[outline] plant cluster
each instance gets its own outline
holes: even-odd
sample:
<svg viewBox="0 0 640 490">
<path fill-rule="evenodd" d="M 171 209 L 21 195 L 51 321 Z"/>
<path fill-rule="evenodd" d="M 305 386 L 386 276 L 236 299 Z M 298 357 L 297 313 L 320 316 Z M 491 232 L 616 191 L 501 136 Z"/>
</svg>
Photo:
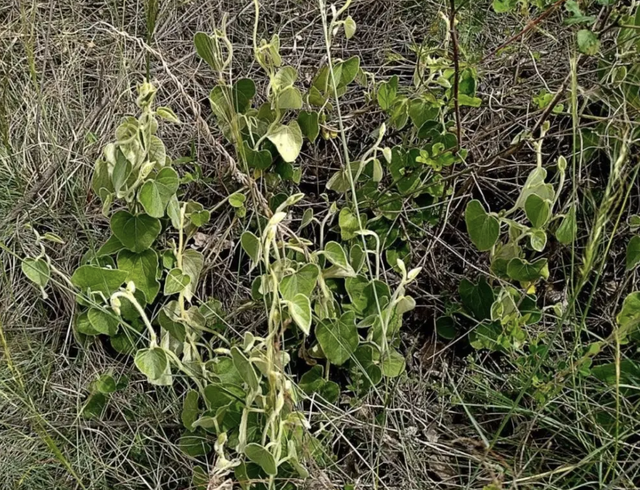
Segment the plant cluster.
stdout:
<svg viewBox="0 0 640 490">
<path fill-rule="evenodd" d="M 225 34 L 225 22 L 211 34 L 197 33 L 194 40 L 197 53 L 218 75 L 220 81 L 212 90 L 209 98 L 217 126 L 235 150 L 235 154 L 250 182 L 225 200 L 248 229 L 240 236 L 242 248 L 249 258 L 248 272 L 257 271 L 252 287 L 253 307 L 265 309 L 267 321 L 264 332 L 247 332 L 241 337 L 229 336 L 224 315 L 217 300 L 199 301 L 196 292 L 205 261 L 202 253 L 190 246 L 197 231 L 208 223 L 212 213 L 197 202 L 184 200 L 184 184 L 192 179 L 187 175 L 180 177 L 158 134 L 158 119 L 180 123 L 171 108 L 154 106 L 156 88 L 147 81 L 138 87 L 139 117 L 125 117 L 95 165 L 92 189 L 101 198 L 103 214 L 110 220 L 111 237 L 100 247 L 87 253 L 68 283 L 79 293 L 74 332 L 82 343 L 103 335 L 117 352 L 133 356 L 135 365 L 153 385 L 171 386 L 178 377 L 193 388 L 186 391 L 181 419 L 186 429 L 179 446 L 193 458 L 213 453 L 215 462 L 210 473 L 198 466 L 193 480 L 205 486 L 210 478 L 225 478 L 231 471 L 244 488 L 289 488 L 287 481 L 307 478 L 306 459 L 317 456 L 305 417 L 298 407 L 306 396 L 319 396 L 329 403 L 337 403 L 344 388 L 361 395 L 387 378 L 401 375 L 406 363 L 398 348 L 402 315 L 415 307 L 405 288 L 416 279 L 420 269 L 407 271 L 403 260 L 395 261 L 401 278 L 393 286 L 381 277 L 381 238 L 374 232 L 334 203 L 322 222 L 305 212 L 298 232 L 290 229 L 290 213 L 305 194 L 286 194 L 290 185 L 300 183 L 301 169 L 295 166 L 306 138 L 312 144 L 321 133 L 328 139 L 336 136 L 324 123 L 350 85 L 361 71 L 358 57 L 322 66 L 305 96 L 297 85 L 297 70 L 282 63 L 278 36 L 257 42 L 258 5 L 256 1 L 255 58 L 269 79 L 262 105 L 253 106 L 258 96 L 255 82 L 246 78 L 232 80 L 229 68 L 233 60 L 233 46 Z M 99 417 L 116 385 L 107 374 L 94 383 L 83 413 L 88 417 Z M 23 262 L 25 273 L 45 290 L 51 271 L 45 254 Z M 329 44 L 342 28 L 347 38 L 355 34 L 356 24 L 350 17 L 340 20 L 348 4 L 333 13 L 326 35 Z M 321 226 L 320 243 L 311 242 L 298 233 L 312 222 Z M 345 369 L 350 383 L 342 387 L 330 378 L 330 367 Z M 340 241 L 324 240 L 325 229 L 338 216 Z M 261 179 L 270 198 L 267 207 L 254 181 Z M 378 144 L 362 160 L 364 166 L 377 159 Z M 310 366 L 296 381 L 293 364 Z M 347 177 L 352 189 L 360 175 Z"/>
</svg>

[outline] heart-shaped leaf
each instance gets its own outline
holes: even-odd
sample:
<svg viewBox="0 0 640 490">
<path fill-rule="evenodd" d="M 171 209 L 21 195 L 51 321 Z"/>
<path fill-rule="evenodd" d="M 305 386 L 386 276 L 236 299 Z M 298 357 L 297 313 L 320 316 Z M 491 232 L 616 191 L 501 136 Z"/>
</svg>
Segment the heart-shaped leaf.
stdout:
<svg viewBox="0 0 640 490">
<path fill-rule="evenodd" d="M 27 258 L 22 261 L 21 266 L 22 271 L 29 279 L 42 288 L 46 287 L 50 279 L 50 267 L 44 259 L 37 259 Z"/>
<path fill-rule="evenodd" d="M 481 321 L 490 317 L 491 311 L 491 307 L 495 298 L 493 290 L 486 280 L 484 276 L 481 276 L 476 285 L 465 278 L 460 283 L 458 290 L 464 307 L 476 320 Z"/>
<path fill-rule="evenodd" d="M 273 80 L 271 88 L 275 91 L 278 92 L 292 86 L 296 82 L 298 75 L 297 71 L 294 67 L 286 66 L 279 69 L 276 73 Z"/>
<path fill-rule="evenodd" d="M 477 200 L 471 200 L 467 206 L 465 213 L 465 220 L 468 232 L 470 236 L 471 240 L 479 251 L 486 251 L 491 249 L 495 244 L 498 239 L 500 228 L 498 220 L 494 217 L 489 215 L 485 210 L 482 204 Z"/>
<path fill-rule="evenodd" d="M 250 257 L 254 264 L 258 262 L 260 258 L 261 254 L 261 246 L 259 238 L 250 231 L 245 231 L 241 237 L 241 244 L 243 249 Z"/>
<path fill-rule="evenodd" d="M 640 263 L 640 236 L 633 236 L 629 242 L 626 253 L 626 269 L 631 270 L 636 267 L 637 264 Z"/>
<path fill-rule="evenodd" d="M 405 370 L 405 364 L 406 366 L 405 358 L 400 353 L 393 349 L 390 349 L 386 354 L 382 356 L 381 361 L 381 367 L 383 375 L 389 377 L 396 377 L 402 374 Z"/>
<path fill-rule="evenodd" d="M 155 135 L 152 135 L 149 141 L 148 158 L 150 162 L 155 162 L 159 166 L 163 168 L 166 164 L 167 159 L 166 148 L 163 142 L 160 138 Z"/>
<path fill-rule="evenodd" d="M 383 110 L 387 110 L 391 108 L 395 100 L 397 95 L 398 83 L 398 77 L 394 76 L 388 81 L 382 82 L 378 88 L 377 99 L 378 103 Z"/>
<path fill-rule="evenodd" d="M 256 86 L 252 79 L 242 78 L 235 82 L 232 88 L 232 95 L 235 111 L 238 113 L 245 113 L 251 106 L 251 100 L 256 96 Z"/>
<path fill-rule="evenodd" d="M 324 254 L 329 261 L 334 265 L 344 269 L 350 268 L 345 251 L 341 245 L 334 241 L 332 241 L 327 243 L 325 247 Z"/>
<path fill-rule="evenodd" d="M 199 252 L 192 249 L 188 249 L 183 253 L 182 262 L 182 269 L 183 273 L 190 277 L 190 282 L 185 288 L 183 293 L 186 300 L 190 302 L 193 296 L 199 280 L 200 274 L 204 265 L 204 256 Z"/>
<path fill-rule="evenodd" d="M 184 290 L 189 284 L 191 280 L 189 276 L 185 274 L 178 268 L 173 268 L 167 275 L 164 286 L 164 295 L 170 295 L 183 292 Z"/>
<path fill-rule="evenodd" d="M 561 223 L 556 232 L 556 237 L 560 243 L 566 245 L 571 244 L 574 240 L 577 233 L 576 213 L 575 206 L 572 206 L 567 214 L 563 219 Z"/>
<path fill-rule="evenodd" d="M 346 207 L 340 211 L 339 216 L 339 223 L 341 235 L 342 240 L 347 241 L 352 239 L 356 237 L 356 233 L 360 228 L 359 220 L 357 216 L 350 208 Z"/>
<path fill-rule="evenodd" d="M 548 262 L 546 258 L 541 258 L 531 263 L 523 259 L 515 258 L 509 261 L 507 268 L 507 274 L 512 279 L 521 282 L 532 282 L 542 278 L 546 280 L 549 277 Z"/>
<path fill-rule="evenodd" d="M 237 346 L 231 348 L 231 354 L 234 365 L 242 378 L 252 391 L 257 392 L 260 390 L 259 379 L 254 368 L 251 363 Z"/>
<path fill-rule="evenodd" d="M 137 289 L 143 292 L 148 303 L 153 303 L 160 289 L 160 285 L 157 278 L 159 263 L 157 253 L 153 250 L 149 249 L 137 254 L 124 249 L 117 255 L 118 269 L 128 272 L 126 282 L 133 281 Z"/>
<path fill-rule="evenodd" d="M 120 323 L 118 317 L 111 313 L 98 308 L 90 308 L 87 313 L 87 317 L 94 330 L 101 334 L 109 336 L 113 336 L 117 334 L 119 323 Z"/>
<path fill-rule="evenodd" d="M 71 282 L 76 286 L 82 289 L 89 289 L 94 292 L 102 292 L 105 296 L 109 296 L 119 289 L 128 276 L 128 272 L 115 269 L 102 268 L 95 266 L 85 265 L 77 269 L 71 277 Z"/>
<path fill-rule="evenodd" d="M 349 16 L 345 19 L 344 23 L 345 35 L 347 39 L 350 39 L 355 35 L 357 27 L 356 23 L 352 17 L 350 16 Z"/>
<path fill-rule="evenodd" d="M 159 220 L 146 214 L 134 215 L 126 211 L 118 211 L 111 217 L 111 229 L 113 233 L 120 241 L 126 249 L 136 253 L 142 252 L 149 249 L 161 231 L 161 225 Z"/>
<path fill-rule="evenodd" d="M 269 475 L 273 476 L 277 474 L 277 467 L 275 459 L 271 453 L 266 448 L 256 443 L 249 443 L 244 450 L 245 454 L 250 460 L 258 465 Z"/>
<path fill-rule="evenodd" d="M 244 148 L 244 154 L 249 168 L 261 170 L 265 170 L 269 168 L 273 163 L 273 159 L 271 153 L 267 150 L 263 150 L 257 151 L 251 148 L 246 141 L 243 142 Z"/>
<path fill-rule="evenodd" d="M 550 214 L 550 206 L 549 202 L 541 198 L 535 194 L 531 194 L 527 199 L 525 203 L 525 212 L 529 220 L 534 228 L 542 228 L 548 221 Z"/>
<path fill-rule="evenodd" d="M 194 390 L 190 390 L 187 394 L 184 400 L 183 404 L 183 408 L 181 414 L 181 420 L 186 429 L 190 431 L 194 431 L 193 423 L 198 419 L 199 415 L 199 408 L 198 403 L 199 399 L 199 395 L 198 391 Z"/>
<path fill-rule="evenodd" d="M 302 95 L 298 88 L 292 86 L 286 88 L 281 92 L 279 94 L 276 101 L 276 105 L 278 109 L 283 110 L 296 110 L 301 109 L 303 104 Z"/>
<path fill-rule="evenodd" d="M 314 142 L 317 138 L 319 134 L 320 130 L 319 123 L 319 116 L 317 112 L 313 111 L 303 111 L 305 110 L 299 112 L 297 120 L 303 134 L 309 141 Z"/>
<path fill-rule="evenodd" d="M 135 355 L 134 362 L 140 371 L 147 376 L 148 380 L 153 384 L 167 384 L 167 376 L 170 385 L 171 380 L 170 373 L 170 365 L 165 352 L 161 347 L 153 347 L 139 350 Z"/>
<path fill-rule="evenodd" d="M 267 136 L 270 141 L 275 145 L 279 153 L 284 161 L 290 163 L 294 162 L 298 157 L 302 148 L 303 141 L 302 134 L 300 127 L 296 121 L 292 121 L 287 125 L 280 125 L 271 131 Z"/>
<path fill-rule="evenodd" d="M 178 189 L 179 183 L 179 178 L 177 172 L 173 169 L 169 167 L 165 167 L 152 179 L 145 182 L 139 192 L 138 199 L 148 214 L 153 217 L 157 218 L 161 218 L 165 215 L 165 210 L 170 199 Z"/>
<path fill-rule="evenodd" d="M 213 69 L 219 72 L 221 68 L 220 63 L 216 54 L 215 41 L 207 34 L 203 32 L 197 32 L 194 37 L 194 42 L 197 54 Z"/>
<path fill-rule="evenodd" d="M 359 337 L 355 322 L 355 314 L 352 312 L 346 312 L 338 319 L 325 319 L 320 322 L 316 329 L 316 336 L 325 355 L 332 364 L 341 365 L 345 363 L 357 349 L 359 342 Z"/>
<path fill-rule="evenodd" d="M 292 300 L 286 302 L 289 313 L 300 329 L 307 335 L 309 335 L 312 321 L 311 307 L 309 298 L 303 294 L 299 293 L 294 296 Z"/>
<path fill-rule="evenodd" d="M 280 292 L 284 300 L 293 301 L 295 296 L 299 293 L 309 298 L 316 286 L 318 277 L 320 272 L 318 266 L 314 264 L 308 264 L 292 275 L 286 276 L 280 281 Z"/>
</svg>

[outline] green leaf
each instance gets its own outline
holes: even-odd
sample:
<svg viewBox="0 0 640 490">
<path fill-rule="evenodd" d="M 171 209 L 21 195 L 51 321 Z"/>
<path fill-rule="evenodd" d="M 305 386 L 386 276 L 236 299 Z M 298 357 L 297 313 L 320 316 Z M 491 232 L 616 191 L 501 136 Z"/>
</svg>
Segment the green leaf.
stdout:
<svg viewBox="0 0 640 490">
<path fill-rule="evenodd" d="M 197 457 L 207 455 L 211 450 L 211 446 L 206 441 L 205 436 L 186 434 L 181 436 L 178 443 L 181 450 L 187 455 L 193 457 Z"/>
<path fill-rule="evenodd" d="M 300 226 L 299 230 L 301 230 L 311 224 L 314 215 L 313 208 L 307 208 L 304 212 L 302 217 Z"/>
<path fill-rule="evenodd" d="M 561 244 L 567 245 L 571 244 L 575 239 L 577 232 L 576 213 L 575 206 L 572 206 L 567 214 L 563 219 L 561 223 L 556 232 L 556 237 Z"/>
<path fill-rule="evenodd" d="M 241 244 L 243 249 L 250 257 L 254 264 L 260 260 L 261 252 L 261 244 L 259 238 L 250 231 L 245 231 L 241 236 Z"/>
<path fill-rule="evenodd" d="M 377 99 L 378 103 L 383 110 L 387 110 L 391 108 L 397 96 L 398 78 L 397 76 L 393 76 L 389 81 L 382 82 L 378 88 Z"/>
<path fill-rule="evenodd" d="M 276 73 L 271 87 L 274 91 L 279 92 L 285 89 L 293 86 L 297 79 L 298 75 L 297 71 L 294 67 L 290 66 L 286 66 L 279 69 Z"/>
<path fill-rule="evenodd" d="M 491 317 L 491 307 L 495 298 L 493 289 L 487 282 L 485 277 L 481 276 L 476 284 L 473 283 L 466 279 L 462 280 L 459 286 L 459 292 L 463 305 L 467 310 L 476 320 L 481 321 Z"/>
<path fill-rule="evenodd" d="M 311 395 L 315 393 L 319 394 L 323 399 L 329 403 L 334 403 L 338 400 L 340 393 L 340 388 L 337 383 L 330 381 L 326 381 L 323 376 L 323 367 L 320 365 L 314 365 L 311 369 L 302 376 L 298 385 L 307 395 Z"/>
<path fill-rule="evenodd" d="M 269 133 L 267 135 L 268 139 L 275 145 L 279 153 L 284 161 L 290 163 L 294 162 L 298 157 L 302 148 L 303 141 L 302 134 L 300 127 L 296 121 L 292 121 L 287 125 L 280 125 Z"/>
<path fill-rule="evenodd" d="M 397 98 L 390 112 L 390 123 L 393 128 L 399 130 L 403 128 L 407 123 L 409 119 L 408 106 L 408 99 L 405 97 Z"/>
<path fill-rule="evenodd" d="M 317 265 L 313 264 L 307 264 L 295 273 L 284 277 L 281 281 L 279 286 L 280 292 L 284 300 L 289 301 L 294 301 L 295 296 L 299 293 L 309 298 L 316 286 L 320 271 Z"/>
<path fill-rule="evenodd" d="M 638 263 L 640 263 L 640 236 L 635 236 L 631 238 L 628 244 L 626 254 L 626 270 L 631 270 L 635 268 Z"/>
<path fill-rule="evenodd" d="M 96 257 L 110 256 L 120 251 L 125 248 L 120 241 L 115 235 L 111 235 L 109 239 L 100 247 L 96 253 Z"/>
<path fill-rule="evenodd" d="M 579 51 L 584 54 L 593 56 L 597 54 L 600 50 L 600 41 L 596 35 L 591 30 L 587 29 L 581 29 L 577 34 L 577 42 Z"/>
<path fill-rule="evenodd" d="M 532 224 L 534 228 L 542 228 L 548 221 L 550 214 L 550 206 L 549 202 L 541 198 L 537 194 L 532 194 L 527 199 L 525 203 L 525 212 L 529 220 Z"/>
<path fill-rule="evenodd" d="M 405 370 L 406 363 L 404 357 L 400 353 L 393 349 L 390 349 L 387 354 L 382 356 L 381 365 L 381 369 L 384 376 L 391 377 L 396 377 L 401 375 Z"/>
<path fill-rule="evenodd" d="M 451 340 L 455 338 L 457 334 L 456 324 L 454 318 L 449 316 L 444 316 L 436 319 L 436 330 L 439 336 L 446 340 Z"/>
<path fill-rule="evenodd" d="M 232 88 L 232 95 L 234 108 L 237 113 L 245 113 L 251 106 L 251 100 L 256 96 L 256 86 L 252 79 L 242 78 L 235 82 Z"/>
<path fill-rule="evenodd" d="M 161 347 L 153 347 L 139 350 L 135 355 L 134 362 L 136 366 L 142 373 L 146 375 L 148 379 L 152 384 L 170 384 L 171 380 L 170 373 L 170 365 L 165 352 Z M 167 383 L 167 376 L 169 381 Z"/>
<path fill-rule="evenodd" d="M 193 423 L 198 419 L 199 415 L 199 408 L 198 403 L 199 399 L 199 395 L 198 391 L 194 390 L 190 390 L 187 394 L 184 400 L 183 404 L 183 408 L 181 414 L 181 420 L 186 429 L 190 431 L 194 431 Z"/>
<path fill-rule="evenodd" d="M 119 389 L 118 385 L 112 375 L 107 374 L 103 374 L 91 383 L 90 389 L 95 392 L 106 394 L 113 393 Z"/>
<path fill-rule="evenodd" d="M 244 448 L 245 455 L 253 462 L 257 464 L 269 475 L 273 476 L 277 474 L 277 467 L 276 462 L 272 454 L 264 447 L 256 443 L 250 443 Z"/>
<path fill-rule="evenodd" d="M 85 403 L 82 409 L 82 416 L 88 419 L 100 418 L 106 406 L 107 402 L 107 396 L 103 393 L 98 392 L 91 394 Z"/>
<path fill-rule="evenodd" d="M 98 308 L 90 308 L 87 313 L 87 318 L 95 331 L 103 335 L 112 336 L 116 335 L 119 327 L 119 318 L 112 313 L 103 310 Z"/>
<path fill-rule="evenodd" d="M 83 312 L 76 316 L 74 325 L 77 331 L 78 332 L 84 335 L 90 336 L 94 336 L 99 335 L 99 332 L 95 330 L 89 321 L 88 317 L 87 312 Z"/>
<path fill-rule="evenodd" d="M 334 265 L 340 268 L 345 269 L 350 269 L 350 265 L 348 262 L 345 250 L 343 248 L 340 244 L 334 241 L 331 241 L 326 244 L 325 248 L 324 253 L 327 259 Z"/>
<path fill-rule="evenodd" d="M 103 268 L 89 265 L 85 265 L 78 268 L 71 277 L 71 282 L 76 286 L 82 289 L 89 289 L 93 292 L 102 292 L 105 296 L 109 296 L 119 289 L 128 276 L 128 272 L 114 269 Z"/>
<path fill-rule="evenodd" d="M 458 98 L 458 102 L 460 106 L 465 106 L 477 108 L 482 106 L 482 99 L 476 97 L 472 97 L 466 94 L 460 93 Z"/>
<path fill-rule="evenodd" d="M 271 153 L 267 150 L 263 150 L 257 151 L 251 148 L 245 140 L 243 143 L 245 157 L 249 168 L 254 168 L 260 170 L 265 170 L 269 168 L 272 164 L 273 160 Z"/>
<path fill-rule="evenodd" d="M 621 385 L 640 386 L 640 364 L 629 359 L 625 359 L 617 363 L 613 362 L 608 364 L 601 365 L 591 368 L 591 374 L 595 377 L 611 386 Z"/>
<path fill-rule="evenodd" d="M 239 192 L 235 192 L 229 196 L 229 203 L 232 207 L 236 208 L 240 208 L 243 207 L 246 200 L 246 196 L 243 193 Z"/>
<path fill-rule="evenodd" d="M 319 90 L 316 86 L 312 86 L 309 90 L 307 98 L 309 105 L 317 107 L 322 107 L 326 103 L 326 99 Z"/>
<path fill-rule="evenodd" d="M 348 16 L 345 20 L 344 25 L 346 39 L 350 39 L 355 35 L 357 27 L 356 23 L 352 17 Z"/>
<path fill-rule="evenodd" d="M 167 275 L 164 286 L 164 295 L 168 296 L 174 294 L 183 292 L 185 288 L 189 285 L 191 278 L 187 275 L 182 273 L 182 271 L 178 268 L 173 268 Z"/>
<path fill-rule="evenodd" d="M 153 303 L 160 289 L 160 285 L 157 279 L 159 264 L 157 253 L 154 250 L 150 249 L 138 254 L 123 250 L 117 255 L 118 269 L 128 272 L 126 282 L 133 281 L 137 289 L 143 292 L 148 303 Z"/>
<path fill-rule="evenodd" d="M 203 32 L 197 32 L 194 37 L 194 42 L 197 54 L 213 69 L 220 72 L 221 68 L 220 62 L 215 54 L 215 47 L 214 40 L 207 34 Z"/>
<path fill-rule="evenodd" d="M 283 110 L 297 110 L 301 109 L 303 104 L 302 95 L 298 88 L 292 86 L 286 88 L 281 92 L 279 93 L 276 101 L 276 105 L 278 109 Z"/>
<path fill-rule="evenodd" d="M 316 336 L 325 355 L 330 362 L 335 365 L 342 365 L 350 358 L 357 348 L 359 343 L 359 337 L 355 322 L 355 316 L 354 312 L 346 312 L 338 319 L 325 319 L 320 322 L 316 329 Z"/>
<path fill-rule="evenodd" d="M 544 230 L 537 229 L 531 229 L 529 233 L 530 244 L 532 249 L 539 252 L 542 252 L 546 246 L 547 240 L 547 236 Z"/>
<path fill-rule="evenodd" d="M 356 236 L 355 232 L 359 230 L 360 228 L 358 217 L 352 212 L 350 208 L 345 207 L 340 211 L 339 216 L 339 223 L 341 234 L 342 240 L 347 241 L 352 239 Z"/>
<path fill-rule="evenodd" d="M 113 190 L 117 193 L 125 186 L 131 175 L 132 168 L 131 161 L 130 163 L 119 148 L 116 152 L 116 161 L 112 172 Z"/>
<path fill-rule="evenodd" d="M 507 13 L 513 11 L 517 5 L 518 0 L 493 0 L 493 8 L 496 13 Z"/>
<path fill-rule="evenodd" d="M 22 261 L 21 266 L 22 271 L 29 279 L 42 288 L 46 287 L 50 279 L 50 267 L 44 259 L 37 259 L 27 258 Z"/>
<path fill-rule="evenodd" d="M 111 217 L 111 229 L 113 233 L 121 242 L 126 249 L 136 253 L 142 252 L 149 249 L 161 231 L 161 225 L 159 220 L 146 214 L 134 215 L 126 211 L 118 211 Z"/>
<path fill-rule="evenodd" d="M 640 292 L 633 292 L 626 297 L 623 303 L 623 305 L 620 311 L 616 317 L 616 320 L 619 326 L 618 334 L 619 338 L 623 339 L 637 329 L 638 325 L 640 325 Z"/>
<path fill-rule="evenodd" d="M 312 321 L 311 305 L 308 296 L 298 292 L 291 301 L 286 301 L 289 313 L 300 329 L 307 335 L 309 335 Z"/>
<path fill-rule="evenodd" d="M 149 216 L 156 218 L 162 218 L 170 199 L 176 192 L 179 186 L 179 178 L 177 173 L 173 168 L 165 167 L 152 179 L 145 182 L 141 188 L 138 195 L 138 199 Z"/>
<path fill-rule="evenodd" d="M 95 165 L 91 184 L 91 188 L 94 192 L 94 193 L 102 198 L 100 190 L 103 189 L 108 193 L 114 192 L 114 188 L 112 182 L 112 177 L 109 170 L 109 163 L 103 160 L 98 160 Z"/>
<path fill-rule="evenodd" d="M 167 160 L 166 149 L 164 144 L 161 139 L 154 135 L 152 135 L 150 139 L 149 144 L 148 157 L 149 161 L 154 162 L 161 167 L 165 166 Z"/>
<path fill-rule="evenodd" d="M 382 373 L 380 368 L 373 359 L 379 356 L 377 348 L 370 344 L 361 344 L 354 354 L 354 359 L 350 362 L 352 375 L 354 377 L 358 387 L 362 390 L 366 390 L 369 388 L 378 384 L 382 378 Z"/>
<path fill-rule="evenodd" d="M 477 200 L 471 200 L 467 206 L 465 213 L 465 220 L 468 232 L 470 236 L 471 240 L 479 251 L 486 251 L 491 249 L 495 244 L 499 236 L 500 228 L 498 220 L 494 217 L 489 215 L 485 210 L 482 204 Z"/>
<path fill-rule="evenodd" d="M 521 282 L 532 282 L 542 278 L 546 280 L 549 277 L 548 262 L 546 258 L 541 258 L 531 263 L 523 259 L 515 258 L 509 261 L 507 268 L 507 274 L 512 279 Z"/>
<path fill-rule="evenodd" d="M 318 136 L 320 131 L 319 122 L 319 116 L 317 112 L 313 111 L 303 111 L 305 110 L 299 112 L 297 120 L 303 135 L 312 143 L 316 140 Z"/>
<path fill-rule="evenodd" d="M 180 123 L 179 119 L 171 108 L 163 106 L 156 108 L 156 114 L 161 118 L 170 122 L 176 123 Z"/>
<path fill-rule="evenodd" d="M 338 82 L 338 88 L 342 88 L 347 86 L 356 78 L 360 68 L 360 59 L 358 56 L 354 56 L 338 64 L 334 70 L 334 77 L 335 75 Z"/>
<path fill-rule="evenodd" d="M 244 381 L 254 393 L 260 390 L 258 375 L 256 373 L 254 368 L 251 363 L 237 346 L 231 347 L 231 354 L 234 365 L 237 370 Z"/>
<path fill-rule="evenodd" d="M 204 258 L 202 253 L 192 249 L 188 249 L 183 253 L 182 264 L 182 269 L 183 273 L 190 277 L 190 282 L 185 288 L 183 293 L 186 300 L 190 302 L 193 296 L 198 283 L 200 274 L 204 265 Z"/>
<path fill-rule="evenodd" d="M 232 108 L 229 105 L 229 87 L 226 85 L 216 85 L 211 91 L 209 95 L 209 101 L 213 112 L 218 120 L 222 130 L 226 134 L 226 127 L 230 124 L 228 120 L 232 117 L 229 113 Z"/>
</svg>

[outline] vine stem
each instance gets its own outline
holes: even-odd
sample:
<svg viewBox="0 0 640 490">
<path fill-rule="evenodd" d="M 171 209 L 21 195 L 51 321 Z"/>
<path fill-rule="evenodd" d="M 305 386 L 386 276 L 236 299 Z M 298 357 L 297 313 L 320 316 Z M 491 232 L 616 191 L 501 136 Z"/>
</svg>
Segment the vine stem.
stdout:
<svg viewBox="0 0 640 490">
<path fill-rule="evenodd" d="M 454 82 L 453 93 L 455 113 L 457 138 L 457 142 L 454 153 L 457 153 L 461 145 L 462 134 L 460 108 L 459 103 L 459 80 L 460 76 L 459 55 L 459 48 L 458 37 L 455 22 L 456 13 L 455 0 L 450 0 L 450 13 L 449 24 L 451 36 L 453 52 L 454 74 Z"/>
<path fill-rule="evenodd" d="M 136 309 L 139 313 L 149 333 L 150 339 L 150 347 L 152 348 L 157 346 L 157 336 L 144 310 L 138 302 L 134 295 L 130 292 L 121 290 L 116 292 L 111 295 L 111 300 L 120 298 L 124 298 L 131 302 Z"/>
</svg>

